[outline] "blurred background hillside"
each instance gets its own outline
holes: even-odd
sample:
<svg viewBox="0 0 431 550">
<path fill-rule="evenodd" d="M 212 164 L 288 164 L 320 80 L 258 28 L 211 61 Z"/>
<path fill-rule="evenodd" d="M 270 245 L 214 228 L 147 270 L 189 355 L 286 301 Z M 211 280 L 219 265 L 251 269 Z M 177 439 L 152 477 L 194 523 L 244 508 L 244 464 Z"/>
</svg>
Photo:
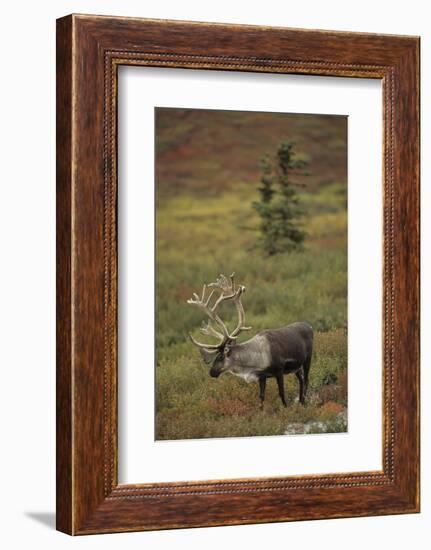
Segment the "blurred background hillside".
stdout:
<svg viewBox="0 0 431 550">
<path fill-rule="evenodd" d="M 239 182 L 248 183 L 255 187 L 259 179 L 259 159 L 266 152 L 274 152 L 281 141 L 287 138 L 293 138 L 299 151 L 312 162 L 313 177 L 309 179 L 309 190 L 314 191 L 319 185 L 337 182 L 347 182 L 347 136 L 346 117 L 338 116 L 206 110 L 158 108 L 156 112 L 156 146 L 157 194 L 191 192 L 216 194 L 230 188 Z"/>
<path fill-rule="evenodd" d="M 156 377 L 156 439 L 167 439 L 267 435 L 346 431 L 347 425 L 347 118 L 339 116 L 241 112 L 157 108 L 156 113 Z M 298 383 L 293 374 L 284 378 L 289 405 L 287 410 L 280 406 L 274 379 L 269 381 L 264 412 L 259 411 L 258 388 L 231 375 L 223 375 L 219 380 L 212 379 L 187 335 L 190 331 L 201 341 L 206 340 L 198 331 L 203 319 L 201 312 L 186 303 L 194 292 L 200 292 L 204 282 L 212 282 L 220 272 L 228 275 L 234 271 L 238 282 L 248 287 L 243 299 L 247 324 L 254 328 L 244 339 L 265 328 L 276 328 L 295 321 L 309 321 L 315 330 L 315 348 L 310 374 L 310 388 L 305 408 L 297 403 Z M 299 188 L 299 198 L 306 212 L 300 223 L 305 232 L 304 251 L 268 256 L 254 247 L 257 237 L 258 215 L 251 205 L 259 196 L 258 189 L 260 177 L 259 160 L 265 154 L 274 155 L 282 140 L 295 140 L 297 156 L 309 162 L 308 176 L 300 179 L 306 186 Z M 235 308 L 225 306 L 221 316 L 231 325 L 236 322 Z"/>
</svg>

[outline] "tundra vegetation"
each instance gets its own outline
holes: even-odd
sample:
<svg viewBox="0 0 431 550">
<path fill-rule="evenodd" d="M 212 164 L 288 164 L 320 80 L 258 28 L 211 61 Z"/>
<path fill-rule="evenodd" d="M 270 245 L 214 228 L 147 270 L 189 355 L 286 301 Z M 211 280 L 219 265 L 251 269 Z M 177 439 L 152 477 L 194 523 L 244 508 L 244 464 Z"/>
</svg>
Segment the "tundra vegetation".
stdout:
<svg viewBox="0 0 431 550">
<path fill-rule="evenodd" d="M 156 439 L 169 439 L 272 435 L 345 431 L 347 403 L 347 241 L 346 122 L 345 118 L 310 115 L 289 115 L 173 109 L 158 109 L 156 119 L 156 177 L 157 181 L 156 256 L 157 277 L 156 294 Z M 287 409 L 279 400 L 276 380 L 270 379 L 267 385 L 264 411 L 259 409 L 256 385 L 225 373 L 217 379 L 209 377 L 209 369 L 187 336 L 188 331 L 198 337 L 203 314 L 186 303 L 201 281 L 213 281 L 218 274 L 233 272 L 246 287 L 242 300 L 246 313 L 246 322 L 253 329 L 240 337 L 241 342 L 262 329 L 277 328 L 296 321 L 307 321 L 314 328 L 314 348 L 305 407 L 298 403 L 298 381 L 294 375 L 284 376 Z M 285 138 L 295 139 L 297 150 L 310 161 L 312 172 L 306 187 L 297 192 L 305 213 L 301 220 L 307 235 L 301 251 L 269 255 L 254 249 L 256 234 L 246 228 L 259 226 L 259 213 L 249 205 L 260 200 L 258 185 L 260 174 L 257 160 L 268 150 L 275 150 Z M 222 318 L 233 328 L 237 319 L 236 310 L 228 304 L 221 304 Z"/>
</svg>

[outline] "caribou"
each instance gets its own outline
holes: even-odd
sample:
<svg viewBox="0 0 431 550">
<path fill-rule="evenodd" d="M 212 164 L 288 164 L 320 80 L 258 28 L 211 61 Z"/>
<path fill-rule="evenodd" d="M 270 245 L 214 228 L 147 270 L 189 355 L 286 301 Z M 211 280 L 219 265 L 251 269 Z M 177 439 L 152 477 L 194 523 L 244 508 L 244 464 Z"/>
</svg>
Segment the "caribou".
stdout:
<svg viewBox="0 0 431 550">
<path fill-rule="evenodd" d="M 266 382 L 268 378 L 276 378 L 280 398 L 284 407 L 287 406 L 284 387 L 284 374 L 294 373 L 299 381 L 299 402 L 304 406 L 308 386 L 308 382 L 313 346 L 313 328 L 306 322 L 297 322 L 275 329 L 262 330 L 246 341 L 240 343 L 236 340 L 243 331 L 251 331 L 251 327 L 245 325 L 245 314 L 241 299 L 246 289 L 244 285 L 235 285 L 234 273 L 228 278 L 221 273 L 214 283 L 204 284 L 201 296 L 195 293 L 187 302 L 203 311 L 208 320 L 203 322 L 200 331 L 205 336 L 218 339 L 217 343 L 211 344 L 198 342 L 190 332 L 189 336 L 192 342 L 199 350 L 204 363 L 211 366 L 209 374 L 215 378 L 226 372 L 240 377 L 249 382 L 258 382 L 261 410 L 264 405 Z M 238 320 L 235 328 L 230 332 L 225 322 L 221 319 L 218 309 L 223 302 L 232 302 L 236 308 Z"/>
</svg>

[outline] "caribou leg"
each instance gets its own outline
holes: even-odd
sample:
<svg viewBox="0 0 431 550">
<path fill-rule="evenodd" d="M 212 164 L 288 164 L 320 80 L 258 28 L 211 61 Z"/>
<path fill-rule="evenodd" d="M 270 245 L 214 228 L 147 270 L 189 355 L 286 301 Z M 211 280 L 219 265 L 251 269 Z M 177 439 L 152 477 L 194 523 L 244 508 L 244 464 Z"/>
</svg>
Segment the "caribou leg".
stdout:
<svg viewBox="0 0 431 550">
<path fill-rule="evenodd" d="M 279 393 L 279 395 L 284 406 L 284 407 L 288 407 L 285 399 L 284 384 L 284 378 L 282 370 L 281 372 L 280 372 L 276 375 Z"/>
<path fill-rule="evenodd" d="M 309 373 L 311 361 L 311 357 L 309 357 L 305 362 L 303 366 L 304 376 L 304 400 L 306 395 L 308 388 L 308 383 Z"/>
<path fill-rule="evenodd" d="M 299 383 L 299 400 L 302 405 L 306 404 L 305 403 L 305 387 L 304 376 L 303 367 L 301 367 L 295 374 L 298 379 Z"/>
<path fill-rule="evenodd" d="M 263 411 L 265 394 L 266 384 L 266 377 L 265 375 L 261 375 L 260 377 L 259 375 L 259 387 L 260 407 Z"/>
</svg>

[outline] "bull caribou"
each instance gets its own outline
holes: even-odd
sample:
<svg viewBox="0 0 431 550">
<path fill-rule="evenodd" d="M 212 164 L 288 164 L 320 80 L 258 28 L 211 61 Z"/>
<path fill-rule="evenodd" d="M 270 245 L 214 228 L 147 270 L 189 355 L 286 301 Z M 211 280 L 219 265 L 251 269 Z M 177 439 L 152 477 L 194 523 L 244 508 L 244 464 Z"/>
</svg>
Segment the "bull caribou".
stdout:
<svg viewBox="0 0 431 550">
<path fill-rule="evenodd" d="M 215 344 L 200 343 L 189 333 L 190 339 L 199 350 L 204 362 L 211 366 L 209 374 L 217 379 L 222 373 L 230 373 L 240 377 L 249 382 L 259 382 L 261 408 L 263 408 L 267 378 L 276 377 L 280 399 L 285 407 L 287 406 L 284 388 L 284 374 L 294 373 L 299 381 L 299 402 L 304 405 L 308 384 L 308 379 L 313 347 L 313 328 L 305 322 L 296 322 L 277 329 L 262 330 L 245 342 L 238 343 L 237 339 L 242 332 L 251 330 L 250 326 L 245 326 L 245 314 L 241 299 L 245 289 L 244 285 L 235 286 L 234 273 L 228 278 L 221 274 L 216 281 L 204 286 L 200 297 L 196 293 L 186 302 L 201 309 L 209 320 L 201 326 L 200 333 L 218 340 Z M 222 302 L 233 302 L 237 311 L 238 319 L 236 327 L 230 332 L 218 313 L 218 308 Z"/>
</svg>

